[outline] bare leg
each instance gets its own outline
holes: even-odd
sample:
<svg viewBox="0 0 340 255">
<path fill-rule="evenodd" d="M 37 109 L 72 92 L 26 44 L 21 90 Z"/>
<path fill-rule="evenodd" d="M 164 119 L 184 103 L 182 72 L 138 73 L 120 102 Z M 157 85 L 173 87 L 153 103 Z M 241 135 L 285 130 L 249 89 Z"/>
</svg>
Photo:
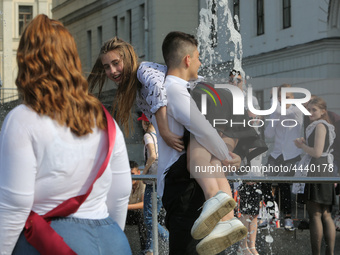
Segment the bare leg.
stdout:
<svg viewBox="0 0 340 255">
<path fill-rule="evenodd" d="M 188 147 L 189 160 L 188 161 L 188 168 L 190 171 L 191 176 L 193 176 L 203 190 L 206 200 L 214 196 L 220 190 L 226 193 L 231 197 L 232 197 L 231 189 L 228 181 L 225 176 L 225 174 L 222 170 L 222 165 L 220 161 L 216 158 L 211 155 L 206 149 L 197 142 L 195 138 L 192 138 Z M 231 211 L 220 220 L 224 221 L 229 220 L 234 217 L 234 213 L 235 212 Z M 210 168 L 215 172 L 206 171 Z"/>
<path fill-rule="evenodd" d="M 189 171 L 191 176 L 196 180 L 202 189 L 206 200 L 214 196 L 221 189 L 219 189 L 217 181 L 208 169 L 212 169 L 213 166 L 210 162 L 212 157 L 210 153 L 203 147 L 193 138 L 190 141 L 187 152 L 188 156 L 188 167 L 187 167 Z"/>
<path fill-rule="evenodd" d="M 335 225 L 331 216 L 330 206 L 328 205 L 324 205 L 322 206 L 323 212 L 322 216 L 323 232 L 324 236 L 326 245 L 326 255 L 332 255 L 334 254 L 334 250 L 335 244 L 336 234 Z"/>
<path fill-rule="evenodd" d="M 218 184 L 219 189 L 225 192 L 231 197 L 232 197 L 232 194 L 229 182 L 228 181 L 223 172 L 221 172 L 217 177 L 216 175 L 216 180 Z M 233 218 L 234 216 L 234 211 L 231 211 L 220 220 L 224 221 L 229 220 Z M 212 162 L 213 165 L 218 165 L 222 168 L 221 162 L 216 158 L 214 157 L 211 162 Z"/>
<path fill-rule="evenodd" d="M 250 215 L 244 214 L 243 213 L 239 219 L 241 219 L 240 220 L 248 230 L 248 234 L 246 238 L 242 239 L 239 244 L 239 250 L 242 255 L 252 255 L 252 253 L 248 246 L 248 242 L 250 235 L 250 225 L 249 223 Z"/>
<path fill-rule="evenodd" d="M 224 187 L 224 189 L 228 195 L 232 196 L 232 193 L 229 182 L 227 181 L 226 182 L 222 179 L 224 178 L 227 180 L 225 176 L 229 173 L 224 173 L 224 176 L 217 179 L 218 182 L 221 187 Z M 222 138 L 226 144 L 229 150 L 229 151 L 233 151 L 233 150 L 236 146 L 238 142 L 238 139 L 229 138 L 229 137 L 222 135 Z M 224 217 L 223 216 L 222 221 L 224 221 L 232 219 L 234 216 L 234 212 L 232 211 Z M 214 159 L 218 160 L 215 158 L 214 158 Z"/>
<path fill-rule="evenodd" d="M 248 224 L 249 224 L 248 231 L 248 247 L 252 253 L 252 254 L 256 255 L 259 254 L 255 247 L 256 243 L 257 229 L 257 221 L 258 215 L 252 215 L 248 218 L 251 220 Z"/>
<path fill-rule="evenodd" d="M 190 141 L 188 152 L 189 155 L 188 168 L 192 177 L 195 178 L 198 183 L 202 189 L 204 193 L 206 200 L 214 196 L 220 190 L 224 191 L 230 196 L 232 196 L 231 191 L 228 180 L 226 179 L 224 174 L 221 170 L 221 162 L 215 158 L 212 157 L 210 153 L 193 138 Z"/>
<path fill-rule="evenodd" d="M 231 219 L 234 217 L 233 210 L 236 204 L 232 197 L 232 195 L 228 180 L 226 178 L 219 160 L 213 158 L 211 154 L 192 137 L 189 144 L 190 150 L 186 153 L 189 154 L 188 167 L 190 174 L 198 183 L 202 189 L 206 200 L 210 200 L 204 205 L 199 217 L 195 222 L 191 230 L 191 234 L 194 239 L 203 239 L 196 247 L 198 253 L 205 251 L 204 254 L 208 254 L 208 250 L 215 253 L 223 250 L 234 243 L 239 241 L 246 235 L 247 230 L 238 219 Z M 217 239 L 216 230 L 219 234 L 223 233 L 224 234 Z M 216 198 L 209 199 L 215 196 L 217 194 Z M 225 192 L 221 194 L 219 191 Z"/>
<path fill-rule="evenodd" d="M 320 255 L 321 248 L 321 244 L 323 233 L 323 227 L 321 217 L 322 213 L 320 204 L 311 201 L 307 201 L 307 209 L 310 221 L 309 228 L 310 226 L 310 237 L 312 252 L 313 255 Z"/>
</svg>

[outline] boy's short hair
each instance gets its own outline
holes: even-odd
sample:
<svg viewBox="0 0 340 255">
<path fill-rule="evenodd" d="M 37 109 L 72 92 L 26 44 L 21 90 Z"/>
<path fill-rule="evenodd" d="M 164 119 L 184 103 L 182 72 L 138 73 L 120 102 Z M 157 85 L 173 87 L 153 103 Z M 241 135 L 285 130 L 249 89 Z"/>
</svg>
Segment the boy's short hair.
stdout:
<svg viewBox="0 0 340 255">
<path fill-rule="evenodd" d="M 285 83 L 279 86 L 280 91 L 282 88 L 292 87 L 292 85 L 290 84 Z"/>
<path fill-rule="evenodd" d="M 137 168 L 139 167 L 136 161 L 129 160 L 131 161 L 129 161 L 130 165 L 130 169 Z"/>
<path fill-rule="evenodd" d="M 285 83 L 281 85 L 278 87 L 278 94 L 280 94 L 283 87 L 284 88 L 289 88 L 293 86 L 290 84 Z M 295 95 L 293 93 L 290 94 Z"/>
<path fill-rule="evenodd" d="M 183 32 L 178 31 L 175 31 L 168 33 L 164 40 L 163 41 L 162 47 L 163 57 L 166 65 L 170 68 L 178 66 L 181 62 L 184 56 L 189 55 L 187 54 L 192 55 L 195 49 L 197 48 L 198 44 L 197 40 L 194 36 Z"/>
</svg>

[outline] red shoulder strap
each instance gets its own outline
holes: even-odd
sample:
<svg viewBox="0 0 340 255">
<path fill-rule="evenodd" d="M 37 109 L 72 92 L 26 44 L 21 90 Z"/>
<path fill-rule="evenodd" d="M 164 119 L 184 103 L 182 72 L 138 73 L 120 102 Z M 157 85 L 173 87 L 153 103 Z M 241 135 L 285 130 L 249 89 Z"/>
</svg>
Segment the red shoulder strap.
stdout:
<svg viewBox="0 0 340 255">
<path fill-rule="evenodd" d="M 24 232 L 27 241 L 33 246 L 42 254 L 57 255 L 61 254 L 66 255 L 76 255 L 64 241 L 63 238 L 56 233 L 50 226 L 49 221 L 54 217 L 65 217 L 76 212 L 89 195 L 96 180 L 102 175 L 106 168 L 110 159 L 114 146 L 116 135 L 116 127 L 112 117 L 111 116 L 104 106 L 103 107 L 107 121 L 107 127 L 109 143 L 109 148 L 106 157 L 93 182 L 85 194 L 68 199 L 49 212 L 42 216 L 39 215 L 32 211 L 31 212 L 26 222 Z"/>
</svg>

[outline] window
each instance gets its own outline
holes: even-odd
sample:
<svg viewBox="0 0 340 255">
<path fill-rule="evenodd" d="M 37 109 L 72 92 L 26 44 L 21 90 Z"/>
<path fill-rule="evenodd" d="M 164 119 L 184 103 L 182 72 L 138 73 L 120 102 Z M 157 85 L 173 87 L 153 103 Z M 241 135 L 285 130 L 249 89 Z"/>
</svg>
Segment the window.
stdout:
<svg viewBox="0 0 340 255">
<path fill-rule="evenodd" d="M 289 0 L 283 0 L 283 29 L 291 27 L 291 1 Z"/>
<path fill-rule="evenodd" d="M 33 7 L 31 6 L 19 6 L 19 35 L 20 37 L 24 30 L 24 29 L 28 23 L 32 20 L 33 14 Z"/>
<path fill-rule="evenodd" d="M 240 0 L 234 0 L 233 8 L 234 22 L 234 26 L 237 31 L 239 31 L 240 30 L 238 26 L 238 23 L 239 21 L 240 23 Z M 238 21 L 235 19 L 235 16 L 237 16 Z"/>
<path fill-rule="evenodd" d="M 97 38 L 98 48 L 101 48 L 102 44 L 102 26 L 98 26 L 100 27 L 97 27 Z"/>
<path fill-rule="evenodd" d="M 258 102 L 260 109 L 264 109 L 264 91 L 262 90 L 257 90 L 253 91 L 253 96 L 255 96 L 258 101 Z"/>
<path fill-rule="evenodd" d="M 121 17 L 119 20 L 119 23 L 118 36 L 124 40 L 126 40 L 126 36 L 125 23 L 125 17 Z"/>
<path fill-rule="evenodd" d="M 127 13 L 127 18 L 128 26 L 127 37 L 128 35 L 127 41 L 131 43 L 132 41 L 132 21 L 131 10 L 128 10 Z"/>
<path fill-rule="evenodd" d="M 212 16 L 211 25 L 211 31 L 210 35 L 211 43 L 211 47 L 216 47 L 217 45 L 217 9 L 216 0 L 212 0 L 211 9 Z"/>
<path fill-rule="evenodd" d="M 117 36 L 118 36 L 118 17 L 116 16 L 113 17 L 113 22 L 114 34 L 112 35 Z"/>
<path fill-rule="evenodd" d="M 255 96 L 258 101 L 258 104 L 261 110 L 262 109 L 263 111 L 264 107 L 264 90 L 256 90 L 258 91 L 253 91 L 253 95 Z M 264 138 L 264 127 L 260 127 L 259 130 L 262 138 L 263 136 Z"/>
<path fill-rule="evenodd" d="M 257 0 L 257 35 L 261 35 L 264 34 L 264 0 Z"/>
<path fill-rule="evenodd" d="M 91 70 L 92 64 L 92 34 L 91 30 L 88 30 L 87 33 L 87 61 L 88 69 Z"/>
<path fill-rule="evenodd" d="M 140 19 L 139 26 L 139 49 L 140 57 L 144 57 L 145 55 L 145 19 L 145 5 L 143 4 L 141 4 L 139 8 L 139 21 Z"/>
</svg>

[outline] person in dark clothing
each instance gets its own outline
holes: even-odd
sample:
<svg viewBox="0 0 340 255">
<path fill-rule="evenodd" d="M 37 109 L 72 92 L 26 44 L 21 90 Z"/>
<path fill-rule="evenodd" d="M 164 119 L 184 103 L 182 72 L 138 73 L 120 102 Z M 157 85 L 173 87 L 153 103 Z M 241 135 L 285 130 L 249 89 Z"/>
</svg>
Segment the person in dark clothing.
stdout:
<svg viewBox="0 0 340 255">
<path fill-rule="evenodd" d="M 334 141 L 335 135 L 334 126 L 330 122 L 327 112 L 327 107 L 325 102 L 321 97 L 316 97 L 308 103 L 308 110 L 311 114 L 310 119 L 311 123 L 306 127 L 306 138 L 299 138 L 295 140 L 295 145 L 299 148 L 303 149 L 306 154 L 301 161 L 302 169 L 310 169 L 304 172 L 308 177 L 329 177 L 333 176 L 333 158 L 331 154 L 331 147 Z M 310 222 L 309 224 L 311 245 L 313 254 L 320 254 L 322 238 L 324 236 L 326 244 L 326 254 L 334 254 L 335 238 L 335 226 L 331 215 L 332 207 L 335 203 L 335 189 L 333 183 L 313 183 L 311 184 L 306 184 L 304 190 L 304 195 Z"/>
</svg>

